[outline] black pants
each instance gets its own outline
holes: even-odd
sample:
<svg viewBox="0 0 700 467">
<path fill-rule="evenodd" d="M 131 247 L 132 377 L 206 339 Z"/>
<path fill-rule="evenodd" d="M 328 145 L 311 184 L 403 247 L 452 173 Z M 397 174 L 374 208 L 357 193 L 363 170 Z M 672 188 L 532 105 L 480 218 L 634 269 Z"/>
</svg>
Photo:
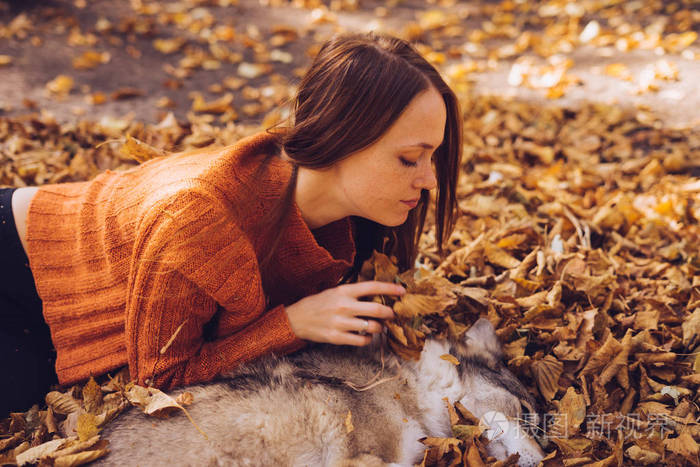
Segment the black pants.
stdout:
<svg viewBox="0 0 700 467">
<path fill-rule="evenodd" d="M 52 385 L 58 383 L 55 371 L 55 355 L 48 327 L 43 318 L 41 301 L 37 294 L 29 263 L 17 233 L 11 203 L 13 188 L 0 189 L 0 381 L 0 419 L 6 417 L 9 412 L 25 411 L 35 403 L 41 403 L 46 393 Z"/>
</svg>

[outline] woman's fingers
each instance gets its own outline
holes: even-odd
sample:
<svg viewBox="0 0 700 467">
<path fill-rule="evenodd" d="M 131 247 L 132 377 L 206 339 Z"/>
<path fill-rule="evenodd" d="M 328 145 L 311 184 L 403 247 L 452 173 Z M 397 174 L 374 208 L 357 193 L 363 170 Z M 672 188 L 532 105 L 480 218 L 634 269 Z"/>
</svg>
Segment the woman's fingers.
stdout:
<svg viewBox="0 0 700 467">
<path fill-rule="evenodd" d="M 356 316 L 364 316 L 379 319 L 393 319 L 395 315 L 391 307 L 374 302 L 363 302 L 357 301 L 353 306 L 353 314 Z"/>
<path fill-rule="evenodd" d="M 336 343 L 336 344 L 341 345 L 364 346 L 370 344 L 372 340 L 371 335 L 363 335 L 347 332 L 343 333 Z"/>
<path fill-rule="evenodd" d="M 337 329 L 343 331 L 349 331 L 361 333 L 375 334 L 381 332 L 383 328 L 381 323 L 373 319 L 367 319 L 360 317 L 354 317 L 350 318 L 346 318 L 337 321 Z"/>
<path fill-rule="evenodd" d="M 346 332 L 348 331 L 371 334 L 376 334 L 382 332 L 382 323 L 374 319 L 368 319 L 360 316 L 356 317 L 348 317 L 338 318 L 334 325 L 335 329 L 340 332 Z"/>
<path fill-rule="evenodd" d="M 364 296 L 379 295 L 403 295 L 406 291 L 402 286 L 388 282 L 374 281 L 364 281 L 366 282 L 361 282 L 343 285 L 338 287 L 340 289 L 349 296 L 356 298 Z"/>
</svg>

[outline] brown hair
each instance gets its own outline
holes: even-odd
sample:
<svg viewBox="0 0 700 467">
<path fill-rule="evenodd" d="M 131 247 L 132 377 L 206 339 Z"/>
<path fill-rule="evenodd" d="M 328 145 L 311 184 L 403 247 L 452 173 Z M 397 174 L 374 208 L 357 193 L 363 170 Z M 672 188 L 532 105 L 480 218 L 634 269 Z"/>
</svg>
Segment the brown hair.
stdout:
<svg viewBox="0 0 700 467">
<path fill-rule="evenodd" d="M 432 86 L 442 95 L 447 111 L 447 117 L 443 142 L 437 149 L 434 156 L 438 184 L 435 210 L 436 240 L 440 253 L 454 226 L 456 210 L 456 189 L 462 150 L 462 122 L 457 98 L 436 69 L 423 58 L 412 45 L 402 39 L 375 33 L 337 35 L 323 45 L 298 87 L 292 110 L 293 125 L 282 128 L 268 128 L 268 132 L 274 134 L 293 164 L 292 178 L 270 219 L 273 233 L 283 223 L 291 205 L 297 179 L 297 167 L 324 168 L 369 146 L 382 137 L 416 95 Z M 413 267 L 419 239 L 424 226 L 430 196 L 428 190 L 422 190 L 419 203 L 402 225 L 391 228 L 366 219 L 356 218 L 358 250 L 354 270 L 376 249 L 396 257 L 401 271 Z M 267 255 L 260 264 L 263 268 L 271 258 L 280 236 L 278 233 Z"/>
</svg>

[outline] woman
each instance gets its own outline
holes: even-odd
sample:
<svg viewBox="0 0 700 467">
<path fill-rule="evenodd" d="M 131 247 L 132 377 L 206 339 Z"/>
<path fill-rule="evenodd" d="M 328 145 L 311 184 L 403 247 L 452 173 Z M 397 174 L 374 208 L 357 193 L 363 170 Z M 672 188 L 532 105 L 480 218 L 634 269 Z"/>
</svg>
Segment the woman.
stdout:
<svg viewBox="0 0 700 467">
<path fill-rule="evenodd" d="M 455 194 L 461 151 L 461 120 L 455 96 L 436 71 L 405 41 L 381 35 L 341 35 L 325 43 L 298 88 L 291 127 L 261 132 L 222 149 L 207 149 L 154 159 L 121 173 L 108 171 L 89 181 L 3 191 L 0 211 L 4 215 L 2 256 L 12 258 L 2 283 L 2 373 L 12 380 L 1 389 L 19 388 L 2 398 L 3 412 L 21 410 L 42 397 L 50 383 L 69 384 L 128 364 L 132 379 L 163 388 L 209 380 L 227 370 L 269 352 L 286 353 L 300 349 L 306 341 L 365 346 L 393 314 L 391 308 L 359 298 L 378 294 L 401 295 L 401 286 L 379 282 L 340 284 L 354 277 L 374 248 L 396 257 L 402 270 L 412 267 L 432 188 L 437 188 L 435 207 L 437 240 L 441 246 L 454 226 Z"/>
</svg>

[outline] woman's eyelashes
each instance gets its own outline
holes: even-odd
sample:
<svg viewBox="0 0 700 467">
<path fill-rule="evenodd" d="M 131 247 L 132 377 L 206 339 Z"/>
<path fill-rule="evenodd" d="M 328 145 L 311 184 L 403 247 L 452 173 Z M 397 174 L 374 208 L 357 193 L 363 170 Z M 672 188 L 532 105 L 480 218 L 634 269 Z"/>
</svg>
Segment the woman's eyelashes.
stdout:
<svg viewBox="0 0 700 467">
<path fill-rule="evenodd" d="M 399 159 L 402 165 L 406 166 L 407 167 L 417 167 L 418 163 L 418 160 L 414 161 L 412 161 L 403 156 L 400 156 Z M 430 161 L 433 166 L 435 163 L 435 153 L 430 154 Z M 424 155 L 419 156 L 423 158 Z"/>
<path fill-rule="evenodd" d="M 415 167 L 417 166 L 417 162 L 411 161 L 401 156 L 399 159 L 402 165 L 406 166 L 407 167 Z"/>
</svg>

